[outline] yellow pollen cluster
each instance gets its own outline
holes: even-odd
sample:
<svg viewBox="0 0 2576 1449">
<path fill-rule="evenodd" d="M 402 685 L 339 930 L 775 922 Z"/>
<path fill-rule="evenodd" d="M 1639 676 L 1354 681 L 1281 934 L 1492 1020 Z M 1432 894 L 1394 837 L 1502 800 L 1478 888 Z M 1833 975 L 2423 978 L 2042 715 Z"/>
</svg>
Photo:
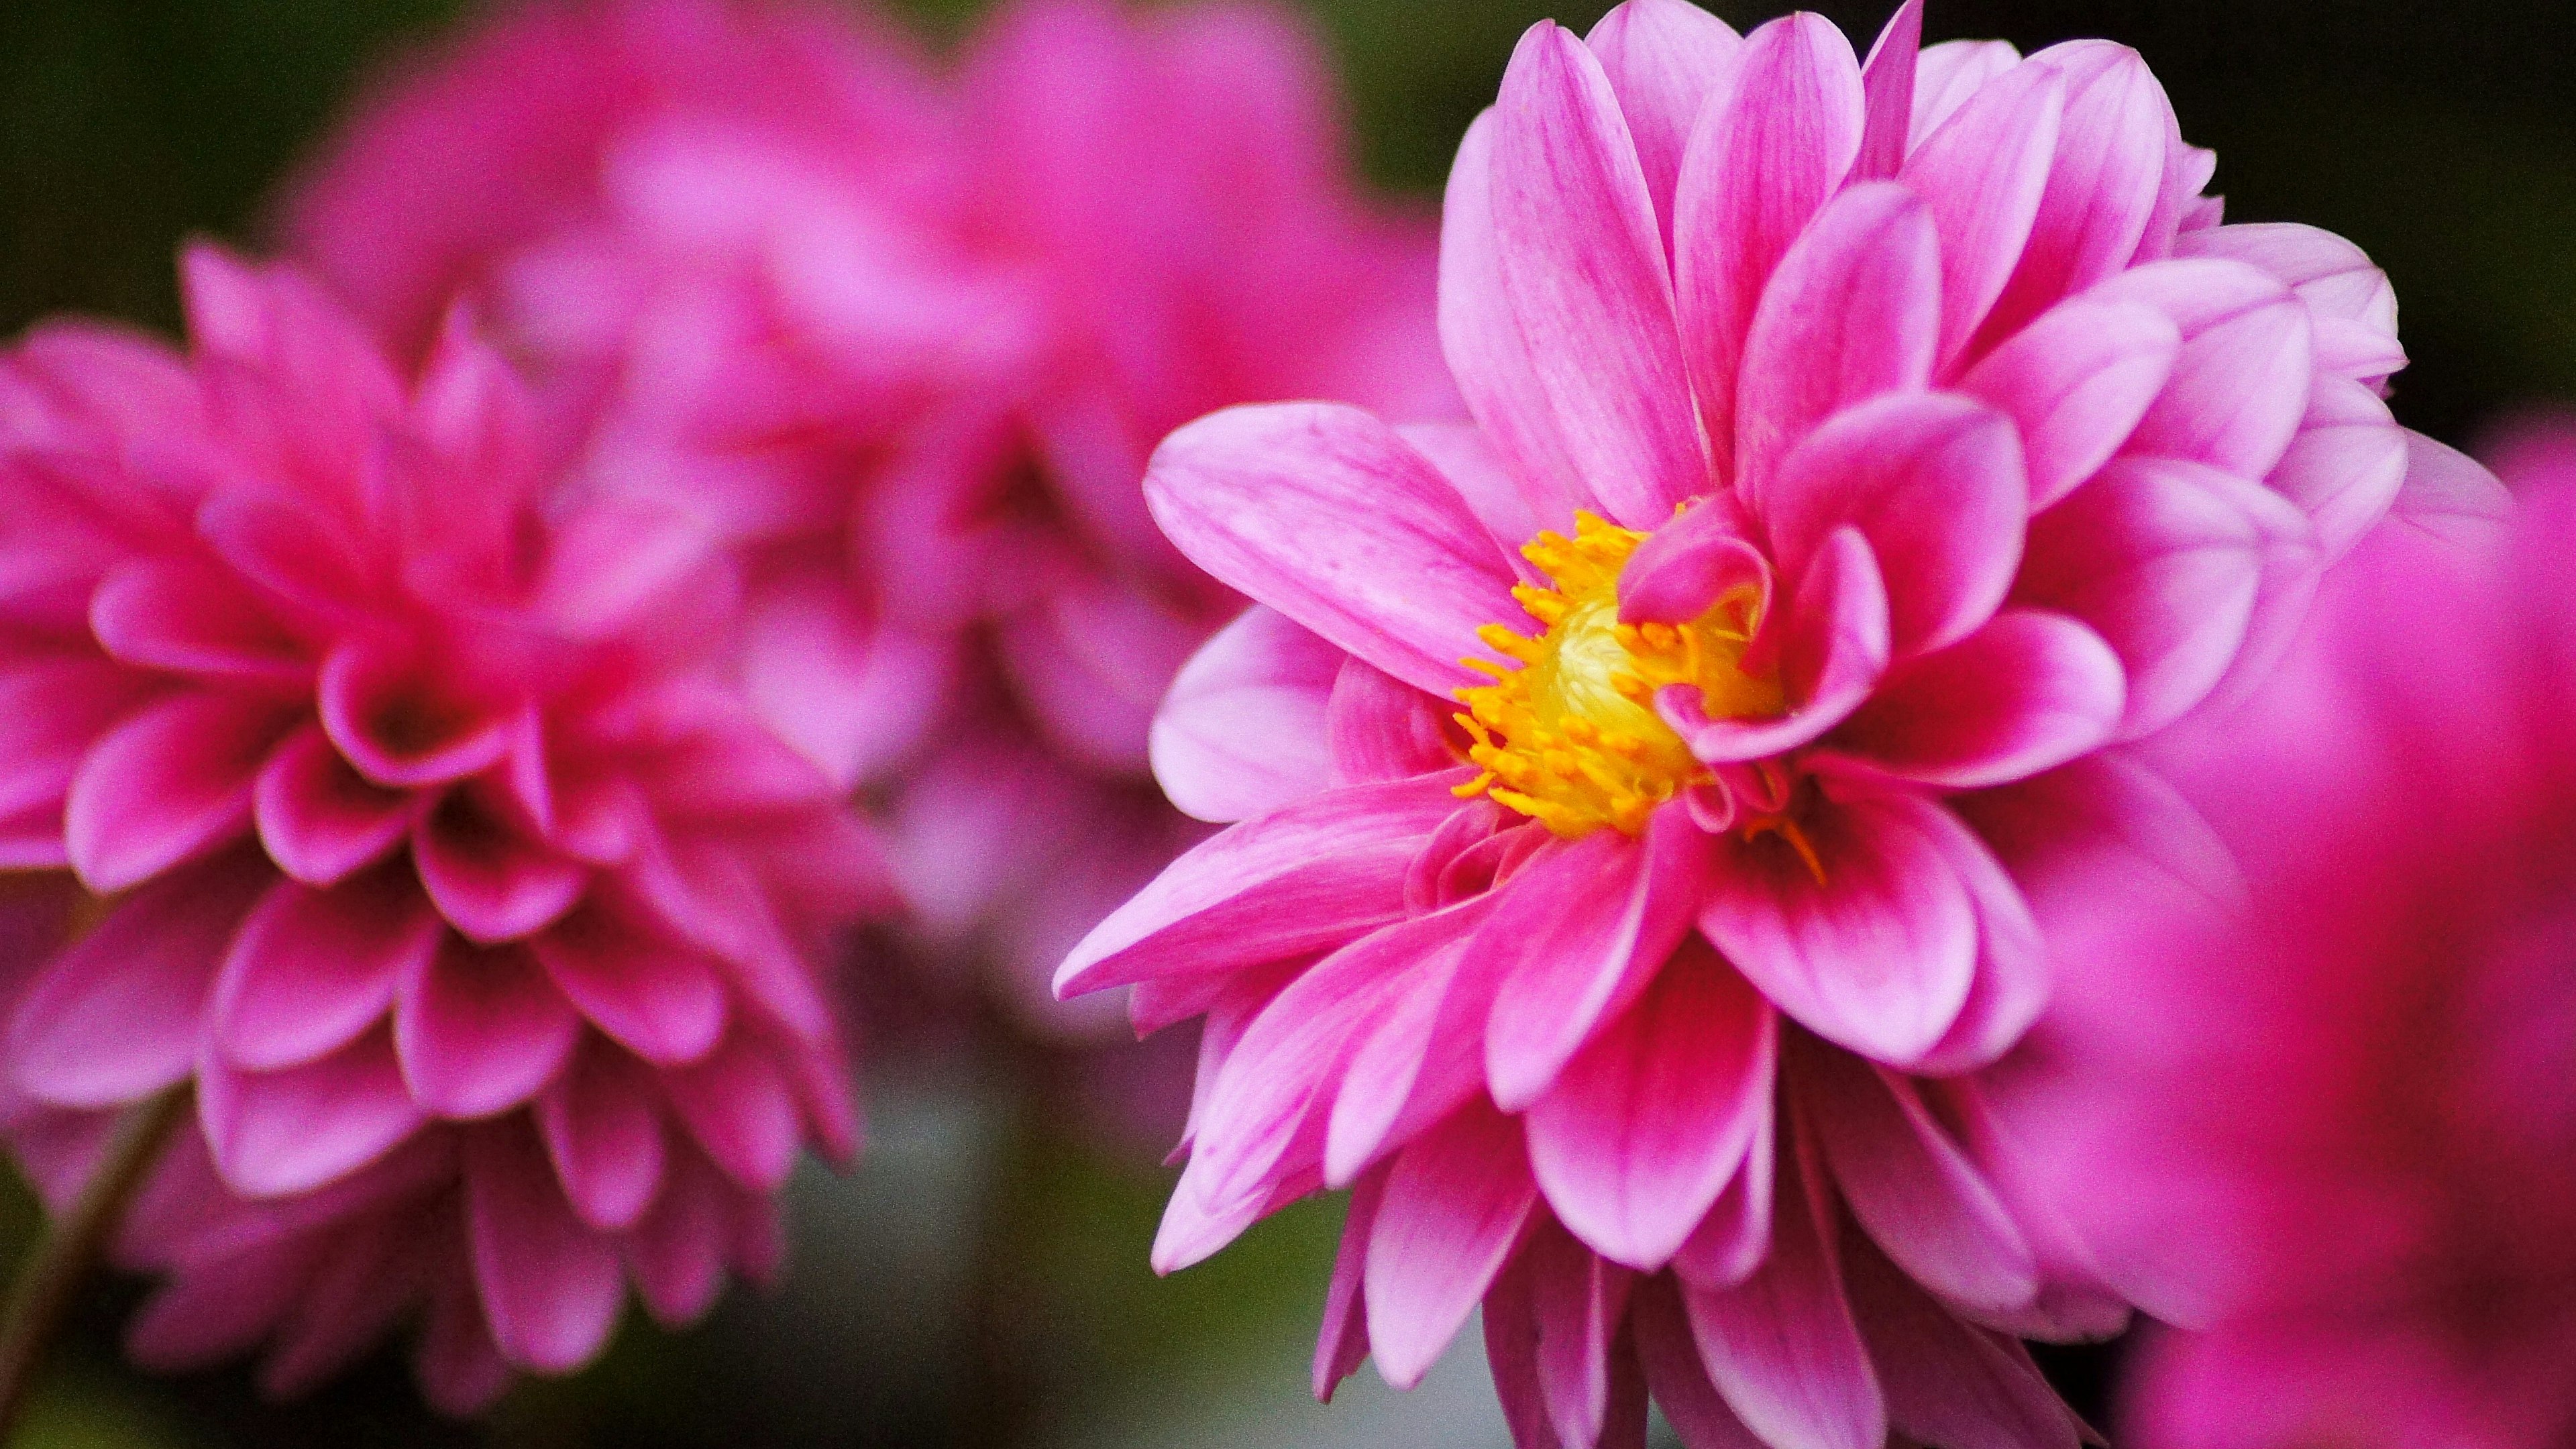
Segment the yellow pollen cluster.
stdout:
<svg viewBox="0 0 2576 1449">
<path fill-rule="evenodd" d="M 1616 581 L 1629 557 L 1648 535 L 1582 513 L 1573 538 L 1545 531 L 1521 550 L 1554 587 L 1517 586 L 1513 596 L 1544 631 L 1532 638 L 1495 623 L 1479 629 L 1479 638 L 1519 667 L 1473 658 L 1462 661 L 1496 682 L 1457 691 L 1467 710 L 1454 716 L 1471 739 L 1468 757 L 1483 773 L 1456 791 L 1463 798 L 1483 794 L 1572 840 L 1608 825 L 1635 836 L 1656 807 L 1711 775 L 1655 710 L 1654 695 L 1669 684 L 1693 685 L 1712 719 L 1777 716 L 1784 704 L 1776 676 L 1746 672 L 1742 659 L 1759 623 L 1760 596 L 1750 585 L 1729 591 L 1704 613 L 1684 625 L 1621 622 Z"/>
</svg>

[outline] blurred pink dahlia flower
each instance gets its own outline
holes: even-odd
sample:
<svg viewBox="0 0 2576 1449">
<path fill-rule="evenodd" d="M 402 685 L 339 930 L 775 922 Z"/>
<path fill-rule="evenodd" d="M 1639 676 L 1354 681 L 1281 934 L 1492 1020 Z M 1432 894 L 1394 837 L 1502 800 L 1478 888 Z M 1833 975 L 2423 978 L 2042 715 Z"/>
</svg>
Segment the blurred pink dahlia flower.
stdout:
<svg viewBox="0 0 2576 1449">
<path fill-rule="evenodd" d="M 379 87 L 287 198 L 285 239 L 381 327 L 412 336 L 458 291 L 485 300 L 509 349 L 532 360 L 551 414 L 584 440 L 579 471 L 603 490 L 646 493 L 712 517 L 751 566 L 742 668 L 762 711 L 846 783 L 887 801 L 897 870 L 932 936 L 1000 957 L 1010 998 L 1053 1018 L 1045 977 L 1085 930 L 1203 832 L 1163 803 L 1148 774 L 1149 720 L 1175 669 L 1242 601 L 1189 566 L 1152 526 L 1137 486 L 1152 444 L 1175 426 L 1228 403 L 1309 396 L 1351 397 L 1400 416 L 1455 415 L 1433 323 L 1433 229 L 1355 187 L 1324 68 L 1303 30 L 1265 7 L 1201 4 L 1133 14 L 1100 0 L 1024 0 L 985 24 L 952 81 L 894 38 L 820 8 L 722 0 L 591 0 L 517 6 Z"/>
<path fill-rule="evenodd" d="M 2154 1449 L 2287 1449 L 2315 1444 L 2543 1449 L 2576 1440 L 2576 1098 L 2576 825 L 2576 470 L 2562 429 L 2520 439 L 2495 455 L 2522 509 L 2503 539 L 2445 543 L 2394 525 L 2372 536 L 2330 580 L 2300 647 L 2249 705 L 2176 732 L 2167 767 L 2244 863 L 2259 911 L 2143 888 L 2127 912 L 2103 913 L 2032 1046 L 2007 1110 L 2045 1153 L 2060 1196 L 2113 1278 L 2148 1312 L 2200 1330 L 2149 1334 L 2121 1398 L 2122 1441 Z"/>
<path fill-rule="evenodd" d="M 1190 661 L 1157 718 L 1159 778 L 1183 809 L 1239 823 L 1191 852 L 1081 943 L 1058 978 L 1069 993 L 1129 983 L 1140 1028 L 1206 1017 L 1188 1160 L 1154 1255 L 1164 1270 L 1202 1259 L 1272 1208 L 1326 1185 L 1355 1189 L 1315 1370 L 1320 1393 L 1371 1354 L 1392 1383 L 1415 1382 L 1481 1300 L 1488 1357 L 1522 1446 L 1640 1444 L 1649 1393 L 1696 1448 L 1877 1449 L 1886 1440 L 2071 1447 L 2079 1431 L 2013 1338 L 2109 1334 L 2126 1312 L 2041 1198 L 1977 1073 L 2018 1041 L 2047 997 L 2050 959 L 2022 882 L 2066 851 L 2110 841 L 2207 870 L 2205 831 L 2127 752 L 2275 653 L 2324 568 L 2390 506 L 2420 455 L 2379 399 L 2401 356 L 2388 284 L 2348 242 L 2303 227 L 2225 227 L 2153 75 L 2116 45 L 1917 47 L 1919 11 L 1906 6 L 1865 67 L 1830 23 L 1796 14 L 1742 37 L 1682 0 L 1630 0 L 1585 38 L 1541 23 L 1463 144 L 1448 192 L 1439 304 L 1448 360 L 1475 425 L 1395 427 L 1351 406 L 1238 408 L 1168 439 L 1146 483 L 1156 518 L 1187 557 L 1260 603 Z"/>
<path fill-rule="evenodd" d="M 274 1338 L 273 1384 L 307 1384 L 424 1303 L 423 1379 L 438 1402 L 461 1409 L 498 1393 L 509 1365 L 562 1372 L 599 1350 L 632 1276 L 658 1315 L 700 1312 L 725 1269 L 766 1270 L 773 1197 L 805 1143 L 845 1160 L 858 1136 L 843 1041 L 816 973 L 837 928 L 892 903 L 875 846 L 826 773 L 767 728 L 728 681 L 723 650 L 737 593 L 731 563 L 682 515 L 564 490 L 509 367 L 454 319 L 412 380 L 301 280 L 198 247 L 184 264 L 191 353 L 78 322 L 42 326 L 0 360 L 0 677 L 13 690 L 0 858 L 13 867 L 67 866 L 113 910 L 40 969 L 9 1011 L 4 1043 L 16 1137 L 53 1200 L 76 1190 L 97 1134 L 71 1118 L 192 1085 L 197 1128 L 173 1146 L 148 1196 L 186 1206 L 130 1222 L 122 1256 L 173 1277 L 135 1327 L 135 1349 L 154 1363 L 198 1362 Z"/>
</svg>

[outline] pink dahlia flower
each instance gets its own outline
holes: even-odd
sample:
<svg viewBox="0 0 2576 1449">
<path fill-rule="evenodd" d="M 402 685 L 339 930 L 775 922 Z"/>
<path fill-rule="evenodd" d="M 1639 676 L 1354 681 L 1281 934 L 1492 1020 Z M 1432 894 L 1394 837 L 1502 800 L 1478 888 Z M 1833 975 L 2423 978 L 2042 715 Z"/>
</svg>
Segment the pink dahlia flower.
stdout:
<svg viewBox="0 0 2576 1449">
<path fill-rule="evenodd" d="M 2394 525 L 2372 536 L 2329 583 L 2303 645 L 2250 705 L 2194 726 L 2168 750 L 2175 777 L 2244 863 L 2259 911 L 2145 890 L 2126 914 L 2106 915 L 2031 1048 L 2027 1100 L 2010 1103 L 2049 1157 L 2067 1209 L 2139 1305 L 2197 1330 L 2148 1336 L 2122 1398 L 2122 1441 L 2156 1449 L 2287 1449 L 2314 1444 L 2544 1449 L 2576 1441 L 2576 1108 L 2565 1088 L 2576 1059 L 2576 591 L 2568 566 L 2576 483 L 2562 429 L 2497 454 L 2524 510 L 2502 543 L 2446 544 Z"/>
<path fill-rule="evenodd" d="M 429 1303 L 422 1370 L 434 1397 L 460 1407 L 497 1392 L 506 1364 L 561 1372 L 601 1347 L 631 1274 L 657 1312 L 693 1314 L 725 1267 L 761 1268 L 770 1202 L 805 1142 L 846 1159 L 858 1136 L 844 1050 L 816 973 L 834 929 L 888 903 L 873 844 L 826 773 L 771 732 L 726 681 L 732 567 L 691 522 L 666 510 L 565 492 L 508 367 L 455 321 L 410 382 L 310 286 L 200 247 L 184 265 L 192 353 L 79 323 L 42 327 L 0 361 L 0 664 L 16 698 L 0 772 L 9 865 L 67 865 L 114 910 L 40 970 L 8 1017 L 5 1066 L 22 1106 L 90 1112 L 192 1085 L 201 1138 L 172 1151 L 159 1191 L 215 1199 L 128 1243 L 130 1259 L 175 1275 L 136 1333 L 154 1361 L 195 1360 L 275 1337 L 288 1383 L 358 1349 L 390 1320 Z"/>
<path fill-rule="evenodd" d="M 1131 983 L 1140 1027 L 1205 1016 L 1199 1094 L 1156 1265 L 1195 1262 L 1277 1205 L 1326 1185 L 1355 1188 L 1315 1371 L 1322 1392 L 1369 1354 L 1393 1383 L 1417 1380 L 1481 1299 L 1489 1358 L 1522 1445 L 1638 1444 L 1650 1392 L 1694 1446 L 1877 1449 L 1894 1432 L 1929 1442 L 2072 1446 L 2079 1432 L 2012 1337 L 2104 1335 L 2125 1315 L 2032 1183 L 1977 1074 L 2021 1037 L 2048 994 L 2048 957 L 2022 882 L 2071 839 L 2126 839 L 2187 859 L 2201 843 L 2186 809 L 2124 756 L 2275 648 L 2326 565 L 2391 504 L 2417 454 L 2378 396 L 2400 361 L 2387 283 L 2347 242 L 2302 227 L 2223 227 L 2157 83 L 2133 52 L 2087 41 L 2021 58 L 2000 44 L 1918 48 L 1910 5 L 1864 67 L 1831 24 L 1798 14 L 1742 37 L 1680 0 L 1631 0 L 1584 39 L 1545 23 L 1525 36 L 1494 109 L 1468 133 L 1448 190 L 1440 305 L 1449 362 L 1476 424 L 1397 428 L 1349 406 L 1239 408 L 1181 429 L 1157 454 L 1146 493 L 1181 551 L 1260 603 L 1187 665 L 1157 719 L 1159 778 L 1184 809 L 1241 822 L 1189 853 L 1082 943 L 1059 977 L 1067 992 Z"/>
<path fill-rule="evenodd" d="M 1433 326 L 1433 231 L 1360 193 L 1329 101 L 1331 81 L 1304 31 L 1266 8 L 1200 4 L 1135 14 L 1099 0 L 1026 0 L 986 24 L 954 81 L 934 75 L 908 47 L 821 9 L 723 0 L 589 0 L 520 5 L 381 86 L 287 199 L 285 236 L 337 288 L 396 336 L 418 336 L 458 290 L 484 300 L 513 353 L 532 358 L 551 411 L 587 440 L 579 470 L 604 490 L 647 493 L 711 516 L 751 565 L 743 670 L 761 710 L 844 781 L 890 799 L 897 867 L 931 935 L 1000 958 L 1012 999 L 1044 1004 L 1046 974 L 1085 930 L 1203 832 L 1164 804 L 1148 776 L 1149 720 L 1175 669 L 1242 601 L 1189 566 L 1154 529 L 1137 488 L 1151 445 L 1176 425 L 1228 403 L 1308 396 L 1352 397 L 1402 416 L 1455 414 Z"/>
</svg>

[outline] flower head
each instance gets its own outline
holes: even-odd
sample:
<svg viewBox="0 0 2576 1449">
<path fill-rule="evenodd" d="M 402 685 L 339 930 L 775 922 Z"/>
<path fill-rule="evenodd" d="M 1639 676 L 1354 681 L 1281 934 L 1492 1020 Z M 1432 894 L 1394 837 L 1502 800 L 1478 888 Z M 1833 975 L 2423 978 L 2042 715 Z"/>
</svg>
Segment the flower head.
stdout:
<svg viewBox="0 0 2576 1449">
<path fill-rule="evenodd" d="M 1147 498 L 1182 553 L 1261 604 L 1191 661 L 1162 709 L 1160 777 L 1181 805 L 1240 822 L 1183 858 L 1073 952 L 1062 990 L 1132 983 L 1141 1027 L 1205 1015 L 1200 1089 L 1157 1265 L 1195 1262 L 1276 1205 L 1326 1184 L 1356 1189 L 1317 1366 L 1319 1391 L 1371 1354 L 1398 1385 L 1416 1379 L 1481 1298 L 1490 1357 L 1523 1445 L 1602 1443 L 1654 1394 L 1691 1443 L 1877 1447 L 1887 1438 L 2073 1445 L 2078 1429 L 2005 1333 L 2066 1337 L 2112 1332 L 2125 1311 L 2032 1183 L 1977 1074 L 2020 1039 L 2046 999 L 2049 957 L 2023 881 L 2104 840 L 2211 869 L 2188 811 L 2122 752 L 2263 667 L 2325 569 L 2409 478 L 2410 444 L 2378 397 L 2400 363 L 2387 284 L 2348 243 L 2302 227 L 2224 227 L 2152 74 L 2116 45 L 1918 47 L 1908 5 L 1864 66 L 1829 23 L 1798 14 L 1741 37 L 1680 0 L 1631 0 L 1586 38 L 1540 24 L 1463 145 L 1448 191 L 1439 304 L 1446 352 L 1474 426 L 1397 427 L 1333 404 L 1237 409 L 1183 428 L 1156 455 Z"/>
<path fill-rule="evenodd" d="M 2058 1195 L 2128 1293 L 2185 1332 L 2159 1330 L 2143 1344 L 2122 1399 L 2123 1438 L 2156 1449 L 2265 1449 L 2313 1443 L 2554 1446 L 2576 1431 L 2576 1394 L 2565 1371 L 2576 1345 L 2565 1289 L 2576 1271 L 2576 1119 L 2559 1087 L 2576 1061 L 2576 767 L 2570 767 L 2576 601 L 2564 562 L 2576 496 L 2561 429 L 2534 429 L 2496 453 L 2522 512 L 2499 531 L 2502 498 L 2464 469 L 2437 532 L 2390 523 L 2327 581 L 2308 634 L 2264 691 L 2164 742 L 2167 769 L 2244 863 L 2258 910 L 2132 881 L 2129 910 L 2101 914 L 2016 1082 L 2009 1115 L 2028 1124 Z"/>
<path fill-rule="evenodd" d="M 184 265 L 192 352 L 76 323 L 42 327 L 0 361 L 1 672 L 28 695 L 5 766 L 10 864 L 68 866 L 114 909 L 44 966 L 10 1013 L 5 1056 L 14 1088 L 50 1110 L 102 1110 L 191 1083 L 206 1183 L 252 1205 L 204 1247 L 223 1214 L 183 1214 L 189 1242 L 142 1240 L 132 1253 L 212 1295 L 191 1344 L 218 1353 L 304 1332 L 291 1288 L 252 1302 L 226 1287 L 277 1255 L 239 1257 L 279 1223 L 365 1240 L 343 1290 L 376 1316 L 332 1329 L 349 1352 L 424 1294 L 459 1294 L 432 1350 L 559 1372 L 591 1357 L 609 1332 L 628 1262 L 659 1307 L 703 1306 L 672 1286 L 750 1260 L 713 1222 L 762 1218 L 803 1143 L 846 1158 L 857 1139 L 840 1035 L 816 974 L 834 929 L 889 904 L 873 844 L 824 772 L 765 726 L 728 680 L 733 568 L 693 522 L 667 510 L 566 493 L 511 370 L 457 318 L 408 381 L 329 303 L 299 279 L 197 247 Z M 420 1221 L 360 1223 L 391 1195 L 447 1205 Z"/>
<path fill-rule="evenodd" d="M 886 798 L 895 863 L 931 944 L 1000 957 L 1006 998 L 1033 1024 L 1091 1024 L 1046 1000 L 1044 979 L 1067 946 L 1203 831 L 1165 806 L 1148 776 L 1149 723 L 1176 669 L 1242 601 L 1183 560 L 1152 526 L 1137 488 L 1151 444 L 1182 422 L 1229 403 L 1303 396 L 1352 397 L 1401 416 L 1455 414 L 1433 327 L 1430 225 L 1361 192 L 1328 102 L 1333 90 L 1309 35 L 1269 9 L 1227 4 L 1130 10 L 1101 0 L 1022 0 L 986 21 L 949 77 L 895 39 L 826 11 L 770 0 L 584 0 L 519 6 L 378 88 L 290 197 L 283 228 L 292 245 L 379 325 L 409 336 L 458 292 L 486 300 L 497 334 L 535 366 L 546 408 L 586 441 L 577 470 L 591 487 L 698 511 L 731 539 L 748 575 L 741 667 L 761 711 L 845 783 Z"/>
</svg>

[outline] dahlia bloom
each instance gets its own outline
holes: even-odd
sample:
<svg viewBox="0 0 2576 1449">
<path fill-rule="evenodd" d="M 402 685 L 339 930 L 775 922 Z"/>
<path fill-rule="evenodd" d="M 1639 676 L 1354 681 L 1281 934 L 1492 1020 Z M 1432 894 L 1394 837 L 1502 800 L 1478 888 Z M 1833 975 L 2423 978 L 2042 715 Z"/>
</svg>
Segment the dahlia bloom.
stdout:
<svg viewBox="0 0 2576 1449">
<path fill-rule="evenodd" d="M 1463 145 L 1448 191 L 1439 303 L 1448 359 L 1475 425 L 1400 428 L 1334 404 L 1239 408 L 1183 428 L 1157 452 L 1146 493 L 1183 553 L 1260 604 L 1191 660 L 1162 708 L 1159 778 L 1184 809 L 1241 822 L 1191 852 L 1083 942 L 1058 978 L 1066 992 L 1132 983 L 1139 1027 L 1206 1017 L 1188 1160 L 1154 1255 L 1163 1270 L 1199 1260 L 1279 1204 L 1327 1185 L 1355 1190 L 1315 1368 L 1320 1393 L 1372 1354 L 1390 1382 L 1415 1382 L 1481 1300 L 1488 1354 L 1521 1445 L 1638 1444 L 1650 1393 L 1693 1446 L 1877 1449 L 1892 1433 L 1936 1443 L 2074 1445 L 2079 1431 L 2012 1337 L 2112 1333 L 2126 1315 L 2032 1181 L 1978 1074 L 2019 1039 L 2047 997 L 2048 956 L 2021 882 L 2060 851 L 2112 841 L 2205 869 L 2205 836 L 2127 751 L 2264 663 L 2330 561 L 2391 504 L 2417 453 L 2379 399 L 2399 353 L 2388 284 L 2349 243 L 2302 227 L 2226 227 L 2153 76 L 2116 45 L 1918 47 L 1910 5 L 1863 66 L 1830 23 L 1797 14 L 1742 37 L 1680 0 L 1631 0 L 1585 38 L 1540 24 Z"/>
<path fill-rule="evenodd" d="M 2316 1444 L 2544 1449 L 2576 1439 L 2576 1109 L 2565 1090 L 2576 1048 L 2576 587 L 2567 570 L 2576 482 L 2562 430 L 2495 455 L 2523 510 L 2503 540 L 2438 542 L 2413 529 L 2383 528 L 2329 582 L 2301 647 L 2255 699 L 2172 742 L 2167 768 L 2243 861 L 2260 911 L 2143 890 L 2133 910 L 2103 919 L 2085 970 L 2070 962 L 2060 1002 L 2032 1041 L 2026 1096 L 2010 1112 L 2033 1124 L 2068 1211 L 2143 1308 L 2199 1330 L 2147 1336 L 2121 1397 L 2122 1441 L 2155 1449 L 2281 1449 Z"/>
<path fill-rule="evenodd" d="M 457 318 L 409 382 L 309 284 L 199 247 L 184 262 L 191 353 L 84 323 L 43 326 L 0 360 L 0 664 L 15 698 L 1 769 L 7 865 L 68 867 L 113 909 L 40 969 L 9 1011 L 4 1048 L 19 1141 L 54 1198 L 73 1190 L 88 1150 L 74 1119 L 190 1085 L 197 1129 L 173 1146 L 147 1196 L 185 1204 L 129 1223 L 123 1257 L 173 1278 L 136 1326 L 136 1350 L 154 1363 L 197 1362 L 274 1338 L 279 1386 L 305 1383 L 424 1306 L 423 1378 L 438 1402 L 462 1409 L 496 1394 L 510 1366 L 563 1372 L 602 1346 L 631 1275 L 657 1314 L 697 1313 L 726 1269 L 765 1270 L 773 1196 L 805 1143 L 846 1159 L 858 1137 L 841 1037 L 816 973 L 836 929 L 890 903 L 873 842 L 825 773 L 763 725 L 725 676 L 734 570 L 691 521 L 668 510 L 563 492 L 510 369 Z"/>
<path fill-rule="evenodd" d="M 1435 349 L 1432 229 L 1360 194 L 1328 101 L 1333 88 L 1305 32 L 1265 8 L 1200 4 L 1135 14 L 1097 0 L 1026 0 L 989 21 L 953 78 L 936 75 L 905 45 L 817 8 L 723 0 L 590 0 L 518 6 L 377 90 L 287 198 L 287 242 L 384 329 L 412 336 L 458 291 L 485 301 L 500 337 L 534 364 L 549 411 L 584 441 L 579 472 L 602 490 L 646 494 L 708 515 L 749 565 L 742 669 L 762 712 L 846 783 L 888 800 L 896 864 L 922 924 L 940 945 L 973 945 L 1004 962 L 1007 997 L 1053 1019 L 1046 974 L 1086 929 L 1204 831 L 1163 803 L 1147 772 L 1151 714 L 1179 664 L 1243 602 L 1187 564 L 1151 525 L 1137 488 L 1151 445 L 1176 425 L 1230 402 L 1348 396 L 1408 417 L 1457 411 Z"/>
</svg>

